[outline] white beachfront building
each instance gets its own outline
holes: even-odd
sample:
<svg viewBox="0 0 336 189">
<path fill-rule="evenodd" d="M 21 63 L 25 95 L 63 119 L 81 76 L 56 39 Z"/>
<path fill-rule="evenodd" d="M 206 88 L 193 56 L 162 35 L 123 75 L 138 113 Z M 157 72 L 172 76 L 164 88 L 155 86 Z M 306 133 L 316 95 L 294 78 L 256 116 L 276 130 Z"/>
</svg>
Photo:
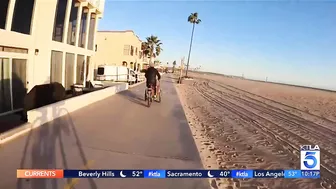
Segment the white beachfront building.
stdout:
<svg viewBox="0 0 336 189">
<path fill-rule="evenodd" d="M 18 80 L 26 88 L 28 93 L 35 85 L 37 85 L 53 82 L 61 83 L 67 89 L 75 83 L 84 83 L 87 77 L 91 77 L 87 74 L 91 59 L 95 52 L 95 38 L 97 29 L 98 19 L 102 17 L 104 9 L 105 0 L 1 0 L 0 3 L 0 103 L 0 116 L 20 110 L 22 108 L 17 105 L 16 101 L 22 100 L 22 94 L 21 96 L 16 93 Z"/>
</svg>

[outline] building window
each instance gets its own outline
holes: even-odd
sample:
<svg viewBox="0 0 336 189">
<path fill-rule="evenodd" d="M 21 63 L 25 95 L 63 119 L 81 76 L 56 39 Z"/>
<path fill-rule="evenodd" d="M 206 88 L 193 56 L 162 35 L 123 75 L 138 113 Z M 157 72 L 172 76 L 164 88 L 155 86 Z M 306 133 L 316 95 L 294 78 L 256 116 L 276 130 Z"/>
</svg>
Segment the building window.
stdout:
<svg viewBox="0 0 336 189">
<path fill-rule="evenodd" d="M 70 90 L 72 85 L 74 84 L 74 77 L 75 69 L 74 71 L 75 59 L 75 55 L 70 53 L 66 53 L 65 68 L 65 88 L 66 90 Z"/>
<path fill-rule="evenodd" d="M 75 45 L 76 36 L 76 32 L 77 20 L 78 7 L 75 6 L 77 1 L 73 0 L 70 14 L 68 30 L 67 37 L 67 44 L 74 45 Z"/>
<path fill-rule="evenodd" d="M 95 26 L 96 14 L 91 14 L 90 21 L 89 31 L 88 44 L 88 48 L 89 50 L 93 50 L 94 37 L 95 33 Z"/>
<path fill-rule="evenodd" d="M 11 111 L 21 109 L 23 108 L 24 100 L 25 95 L 27 91 L 26 88 L 26 64 L 27 60 L 23 59 L 12 59 L 12 60 L 5 58 L 0 58 L 0 114 Z"/>
<path fill-rule="evenodd" d="M 124 55 L 130 55 L 130 45 L 124 45 Z"/>
<path fill-rule="evenodd" d="M 142 51 L 139 51 L 139 57 L 141 60 L 142 56 Z"/>
<path fill-rule="evenodd" d="M 0 3 L 0 27 L 1 29 L 5 29 L 7 14 L 9 2 L 9 0 L 1 0 Z"/>
<path fill-rule="evenodd" d="M 86 29 L 86 22 L 87 16 L 88 12 L 87 14 L 87 9 L 85 8 L 84 7 L 82 11 L 81 22 L 80 27 L 79 38 L 79 42 L 78 46 L 84 48 L 85 46 Z"/>
<path fill-rule="evenodd" d="M 138 54 L 138 48 L 136 48 L 135 53 L 136 57 Z"/>
<path fill-rule="evenodd" d="M 62 41 L 63 37 L 63 33 L 65 17 L 66 10 L 67 4 L 67 0 L 58 0 L 55 16 L 54 22 L 53 37 L 52 39 L 55 41 L 63 42 Z"/>
<path fill-rule="evenodd" d="M 31 30 L 32 19 L 32 15 L 33 13 L 35 0 L 16 0 L 15 3 L 14 13 L 13 15 L 12 26 L 11 30 L 17 32 L 25 34 L 30 34 Z"/>
<path fill-rule="evenodd" d="M 84 55 L 77 55 L 77 63 L 76 78 L 76 83 L 79 84 L 83 84 L 84 80 L 84 63 L 85 65 Z"/>
<path fill-rule="evenodd" d="M 60 83 L 62 83 L 62 59 L 63 53 L 58 51 L 52 51 L 51 54 L 51 64 L 50 81 L 51 83 L 55 82 Z"/>
<path fill-rule="evenodd" d="M 133 56 L 134 54 L 134 47 L 132 45 L 131 48 L 130 55 Z"/>
<path fill-rule="evenodd" d="M 24 104 L 24 98 L 27 92 L 26 89 L 26 66 L 27 60 L 23 59 L 12 59 L 12 82 L 13 106 L 13 110 L 15 110 L 23 108 Z"/>
<path fill-rule="evenodd" d="M 91 61 L 91 57 L 89 56 L 87 56 L 86 63 L 86 80 L 88 80 L 87 77 L 88 79 L 90 66 Z"/>
<path fill-rule="evenodd" d="M 9 59 L 6 59 L 0 58 L 0 113 L 2 113 L 7 112 L 12 110 L 11 103 L 11 90 L 10 85 L 11 87 L 10 80 L 10 74 L 11 72 L 10 67 L 10 63 Z"/>
</svg>

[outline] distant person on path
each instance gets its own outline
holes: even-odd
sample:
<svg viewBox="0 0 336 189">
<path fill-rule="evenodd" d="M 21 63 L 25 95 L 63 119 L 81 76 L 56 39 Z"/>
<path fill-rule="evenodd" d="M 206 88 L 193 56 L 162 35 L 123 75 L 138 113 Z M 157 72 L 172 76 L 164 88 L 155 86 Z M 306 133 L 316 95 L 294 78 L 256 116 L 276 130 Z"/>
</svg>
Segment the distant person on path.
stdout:
<svg viewBox="0 0 336 189">
<path fill-rule="evenodd" d="M 149 64 L 150 67 L 146 70 L 145 74 L 146 80 L 146 85 L 148 89 L 152 83 L 153 86 L 155 86 L 154 89 L 154 98 L 156 98 L 157 92 L 157 83 L 156 76 L 160 82 L 161 76 L 159 72 L 155 67 L 154 69 L 154 64 L 152 63 Z"/>
</svg>

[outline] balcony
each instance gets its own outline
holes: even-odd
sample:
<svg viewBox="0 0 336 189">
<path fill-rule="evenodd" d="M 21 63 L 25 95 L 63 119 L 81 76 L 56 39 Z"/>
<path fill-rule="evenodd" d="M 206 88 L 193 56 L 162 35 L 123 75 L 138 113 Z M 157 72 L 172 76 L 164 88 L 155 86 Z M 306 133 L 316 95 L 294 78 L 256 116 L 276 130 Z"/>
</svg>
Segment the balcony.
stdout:
<svg viewBox="0 0 336 189">
<path fill-rule="evenodd" d="M 104 10 L 105 2 L 105 0 L 79 0 L 82 2 L 88 3 L 88 6 L 91 8 L 96 8 L 98 13 L 103 14 Z"/>
</svg>

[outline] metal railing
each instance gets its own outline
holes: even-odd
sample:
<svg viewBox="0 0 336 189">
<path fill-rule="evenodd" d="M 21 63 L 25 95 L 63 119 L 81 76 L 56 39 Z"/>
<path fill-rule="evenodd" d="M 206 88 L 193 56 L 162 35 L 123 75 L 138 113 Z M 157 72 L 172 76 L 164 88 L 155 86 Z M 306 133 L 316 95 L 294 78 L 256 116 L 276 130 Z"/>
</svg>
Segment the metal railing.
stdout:
<svg viewBox="0 0 336 189">
<path fill-rule="evenodd" d="M 105 80 L 100 80 L 100 78 L 112 77 L 116 77 L 111 80 L 112 81 L 117 81 L 122 78 L 119 77 L 122 77 L 123 79 L 126 78 L 122 76 L 126 76 L 127 81 L 130 77 L 131 76 L 135 77 L 134 76 L 133 74 L 125 74 L 109 75 L 101 75 L 97 74 L 96 79 L 99 81 L 103 81 Z"/>
</svg>

